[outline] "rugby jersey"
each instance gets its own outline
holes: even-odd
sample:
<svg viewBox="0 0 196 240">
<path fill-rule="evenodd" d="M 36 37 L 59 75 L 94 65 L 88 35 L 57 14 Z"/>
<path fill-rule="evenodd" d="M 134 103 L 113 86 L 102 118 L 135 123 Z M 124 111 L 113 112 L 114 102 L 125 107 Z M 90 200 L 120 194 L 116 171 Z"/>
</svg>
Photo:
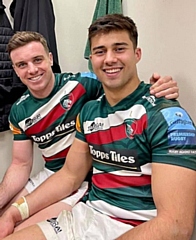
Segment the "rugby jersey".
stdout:
<svg viewBox="0 0 196 240">
<path fill-rule="evenodd" d="M 52 91 L 48 97 L 41 99 L 35 98 L 28 89 L 12 107 L 9 118 L 10 123 L 10 127 L 14 135 L 14 140 L 22 140 L 31 139 L 34 143 L 38 144 L 38 148 L 41 150 L 43 158 L 46 162 L 46 168 L 55 171 L 59 170 L 64 163 L 67 154 L 75 136 L 75 127 L 76 117 L 85 103 L 91 99 L 95 99 L 101 95 L 103 91 L 100 82 L 97 80 L 95 75 L 91 73 L 79 73 L 75 74 L 71 73 L 64 73 L 60 74 L 55 74 L 55 85 Z"/>
<path fill-rule="evenodd" d="M 195 126 L 189 115 L 179 104 L 177 100 L 168 100 L 164 98 L 157 98 L 149 94 L 149 85 L 141 82 L 138 88 L 134 92 L 112 107 L 108 103 L 104 95 L 97 100 L 86 103 L 78 116 L 76 125 L 77 127 L 76 137 L 81 140 L 89 144 L 89 150 L 93 159 L 93 168 L 92 187 L 88 196 L 87 205 L 115 219 L 135 226 L 156 216 L 157 213 L 155 204 L 153 199 L 151 185 L 151 168 L 153 162 L 176 165 L 196 170 L 196 131 Z"/>
</svg>

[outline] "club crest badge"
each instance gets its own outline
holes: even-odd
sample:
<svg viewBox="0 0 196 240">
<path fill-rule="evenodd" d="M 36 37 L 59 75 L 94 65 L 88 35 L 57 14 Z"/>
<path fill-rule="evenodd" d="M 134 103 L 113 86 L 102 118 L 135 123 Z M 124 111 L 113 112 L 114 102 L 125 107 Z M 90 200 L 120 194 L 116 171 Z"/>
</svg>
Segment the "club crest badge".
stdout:
<svg viewBox="0 0 196 240">
<path fill-rule="evenodd" d="M 66 95 L 62 97 L 60 101 L 61 106 L 66 110 L 69 110 L 71 107 L 73 103 L 73 96 L 71 95 Z"/>
<path fill-rule="evenodd" d="M 133 139 L 135 134 L 137 131 L 137 123 L 136 119 L 126 119 L 125 122 L 126 127 L 125 131 L 126 129 L 126 134 L 128 138 Z"/>
</svg>

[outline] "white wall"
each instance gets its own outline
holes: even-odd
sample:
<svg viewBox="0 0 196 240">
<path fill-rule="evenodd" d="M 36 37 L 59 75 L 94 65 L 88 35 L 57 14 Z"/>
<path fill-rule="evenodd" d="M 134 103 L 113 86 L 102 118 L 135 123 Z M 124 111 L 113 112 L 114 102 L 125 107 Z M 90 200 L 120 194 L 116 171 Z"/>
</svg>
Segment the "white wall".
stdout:
<svg viewBox="0 0 196 240">
<path fill-rule="evenodd" d="M 142 61 L 138 65 L 139 75 L 141 80 L 148 81 L 149 77 L 154 71 L 158 72 L 162 75 L 172 75 L 177 82 L 180 88 L 180 102 L 187 110 L 196 123 L 196 112 L 194 108 L 196 92 L 195 76 L 196 52 L 196 0 L 134 0 L 123 0 L 123 11 L 125 15 L 128 15 L 134 19 L 138 27 L 139 35 L 139 45 L 142 49 L 143 53 Z M 63 71 L 69 71 L 74 72 L 87 70 L 87 62 L 83 57 L 87 36 L 87 29 L 91 21 L 97 0 L 53 0 L 53 4 L 56 18 L 56 33 L 60 66 Z M 11 133 L 8 131 L 0 134 L 0 180 L 11 159 Z M 36 148 L 35 152 L 37 161 L 34 166 L 33 173 L 39 170 L 41 164 L 38 163 L 41 157 Z M 9 15 L 9 6 L 12 0 L 3 0 L 6 7 Z"/>
<path fill-rule="evenodd" d="M 150 75 L 155 71 L 163 75 L 172 75 L 175 80 L 177 80 L 180 88 L 180 102 L 187 110 L 196 122 L 196 112 L 193 108 L 196 92 L 195 76 L 196 50 L 196 0 L 145 0 L 123 0 L 123 13 L 132 17 L 135 21 L 138 27 L 139 35 L 139 45 L 142 49 L 143 53 L 142 61 L 138 65 L 139 74 L 142 80 L 148 81 Z M 91 21 L 94 9 L 96 4 L 96 0 L 77 0 L 71 1 L 61 0 L 55 1 L 53 0 L 56 17 L 56 31 L 60 64 L 63 71 L 83 71 L 87 69 L 87 61 L 83 58 L 84 48 L 86 43 L 87 33 L 87 29 Z"/>
</svg>

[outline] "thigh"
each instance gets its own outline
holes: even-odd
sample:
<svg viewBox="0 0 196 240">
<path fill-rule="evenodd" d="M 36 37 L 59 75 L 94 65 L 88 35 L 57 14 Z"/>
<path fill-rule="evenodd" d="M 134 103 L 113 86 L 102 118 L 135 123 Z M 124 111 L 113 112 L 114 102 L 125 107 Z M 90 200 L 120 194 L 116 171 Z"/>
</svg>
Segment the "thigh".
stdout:
<svg viewBox="0 0 196 240">
<path fill-rule="evenodd" d="M 101 213 L 97 211 L 83 203 L 80 203 L 75 206 L 72 211 L 73 215 L 73 230 L 75 239 L 87 240 L 91 239 L 96 240 L 112 240 L 116 239 L 123 234 L 133 228 L 133 226 L 126 224 L 123 223 L 113 219 L 108 216 Z"/>
<path fill-rule="evenodd" d="M 15 228 L 15 232 L 30 226 L 39 222 L 44 221 L 48 219 L 54 218 L 58 216 L 63 210 L 71 210 L 71 206 L 63 202 L 58 202 L 40 211 L 32 216 L 21 223 L 16 227 Z"/>
<path fill-rule="evenodd" d="M 124 233 L 133 228 L 132 226 L 119 222 L 108 217 L 96 211 L 82 203 L 78 203 L 73 207 L 72 211 L 62 211 L 58 217 L 37 224 L 42 229 L 43 233 L 47 240 L 59 239 L 60 240 L 74 239 L 87 240 L 91 239 L 96 240 L 112 240 L 117 238 Z"/>
<path fill-rule="evenodd" d="M 16 232 L 15 232 L 7 237 L 3 239 L 6 240 L 20 240 L 24 239 L 33 240 L 46 240 L 46 239 L 43 233 L 40 228 L 36 225 L 32 225 L 34 226 L 31 226 L 20 231 Z"/>
</svg>

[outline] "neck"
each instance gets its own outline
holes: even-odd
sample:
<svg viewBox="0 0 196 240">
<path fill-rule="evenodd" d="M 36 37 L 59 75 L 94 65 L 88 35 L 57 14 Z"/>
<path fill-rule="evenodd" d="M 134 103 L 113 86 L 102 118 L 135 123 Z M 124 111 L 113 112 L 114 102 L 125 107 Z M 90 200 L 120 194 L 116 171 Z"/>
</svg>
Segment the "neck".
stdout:
<svg viewBox="0 0 196 240">
<path fill-rule="evenodd" d="M 127 87 L 127 85 L 125 86 L 113 89 L 111 89 L 103 85 L 104 90 L 106 97 L 106 98 L 108 102 L 111 106 L 114 106 L 122 100 L 128 96 L 136 90 L 140 83 L 140 81 L 138 77 L 136 80 L 131 82 Z"/>
</svg>

